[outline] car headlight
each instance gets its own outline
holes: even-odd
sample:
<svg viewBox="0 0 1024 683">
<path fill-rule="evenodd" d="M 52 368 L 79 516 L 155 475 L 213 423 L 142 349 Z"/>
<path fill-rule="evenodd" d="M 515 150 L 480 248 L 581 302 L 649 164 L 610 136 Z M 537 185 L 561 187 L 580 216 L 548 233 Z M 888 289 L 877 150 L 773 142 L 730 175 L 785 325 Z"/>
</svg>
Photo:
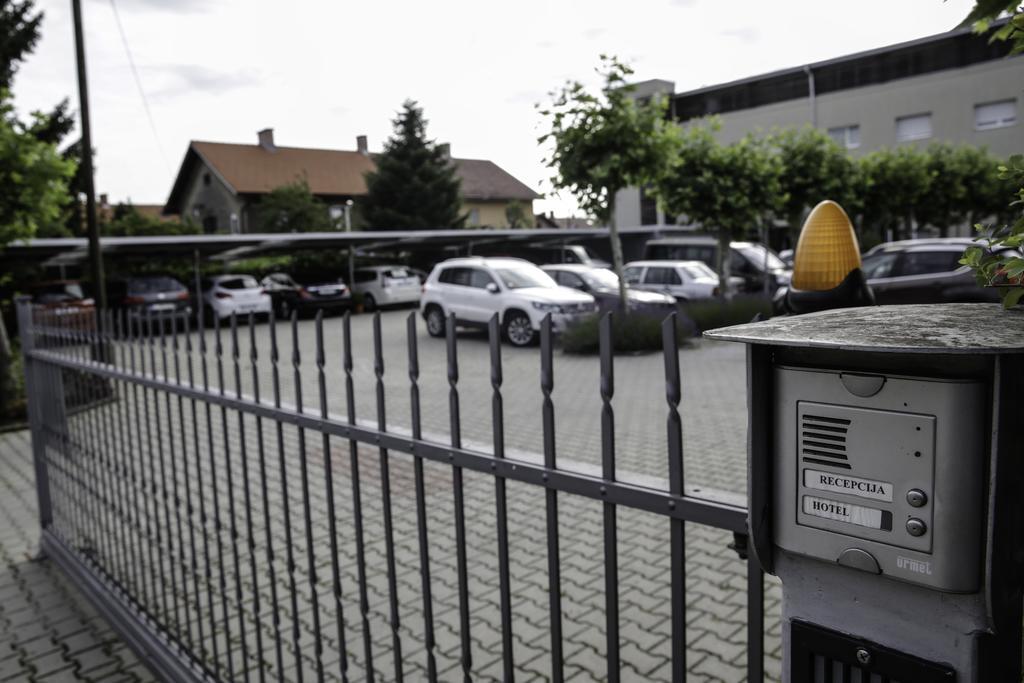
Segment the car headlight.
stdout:
<svg viewBox="0 0 1024 683">
<path fill-rule="evenodd" d="M 546 312 L 559 313 L 563 313 L 563 307 L 559 304 L 548 303 L 538 302 L 533 302 L 532 304 L 535 309 Z"/>
</svg>

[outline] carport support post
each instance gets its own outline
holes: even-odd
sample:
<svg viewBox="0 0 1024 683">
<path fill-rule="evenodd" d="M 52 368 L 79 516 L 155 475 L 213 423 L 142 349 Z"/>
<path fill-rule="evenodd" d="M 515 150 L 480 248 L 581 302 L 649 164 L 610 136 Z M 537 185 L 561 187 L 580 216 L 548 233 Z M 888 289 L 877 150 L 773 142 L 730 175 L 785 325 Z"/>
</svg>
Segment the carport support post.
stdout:
<svg viewBox="0 0 1024 683">
<path fill-rule="evenodd" d="M 202 312 L 202 297 L 201 286 L 200 263 L 200 253 L 198 249 L 193 249 L 193 256 L 194 281 L 195 287 L 195 299 L 196 315 L 200 315 Z"/>
<path fill-rule="evenodd" d="M 348 286 L 351 291 L 354 284 L 355 251 L 354 247 L 350 247 L 348 253 Z"/>
</svg>

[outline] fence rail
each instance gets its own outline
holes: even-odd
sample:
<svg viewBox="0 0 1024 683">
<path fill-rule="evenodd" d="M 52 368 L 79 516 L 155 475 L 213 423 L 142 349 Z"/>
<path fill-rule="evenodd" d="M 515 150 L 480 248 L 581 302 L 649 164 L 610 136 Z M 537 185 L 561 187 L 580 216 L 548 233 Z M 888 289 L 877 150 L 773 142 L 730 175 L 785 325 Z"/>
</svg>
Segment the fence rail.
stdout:
<svg viewBox="0 0 1024 683">
<path fill-rule="evenodd" d="M 516 633 L 539 628 L 547 632 L 541 675 L 557 682 L 567 679 L 566 629 L 576 627 L 563 602 L 578 587 L 562 580 L 565 564 L 593 552 L 604 574 L 599 594 L 606 681 L 622 677 L 619 568 L 621 515 L 642 514 L 667 530 L 668 545 L 661 549 L 669 590 L 671 681 L 686 679 L 686 522 L 732 531 L 742 547 L 747 510 L 727 502 L 689 495 L 684 485 L 680 370 L 674 316 L 663 324 L 667 491 L 620 481 L 616 466 L 615 379 L 610 317 L 600 325 L 601 474 L 559 469 L 553 394 L 556 376 L 550 318 L 541 327 L 539 391 L 543 452 L 535 461 L 506 454 L 501 334 L 497 318 L 488 327 L 492 452 L 463 444 L 458 339 L 450 319 L 446 336 L 449 436 L 447 443 L 423 435 L 417 317 L 411 312 L 406 322 L 408 429 L 389 427 L 381 316 L 374 314 L 371 353 L 353 347 L 351 318 L 343 317 L 340 349 L 325 342 L 323 319 L 316 316 L 313 363 L 303 362 L 298 319 L 258 327 L 251 318 L 206 327 L 202 319 L 104 312 L 93 315 L 38 308 L 20 300 L 18 310 L 28 392 L 44 552 L 53 556 L 166 680 L 439 680 L 530 677 L 522 667 L 537 654 Z M 764 599 L 762 573 L 752 560 L 747 562 L 747 674 L 750 681 L 763 680 Z M 543 549 L 545 561 L 530 572 L 543 574 L 545 612 L 524 621 L 525 588 L 509 533 Z M 534 524 L 510 528 L 510 485 L 542 495 Z M 356 419 L 356 358 L 373 367 L 374 415 Z M 600 548 L 579 548 L 577 525 L 599 522 Z M 496 568 L 497 597 L 474 576 L 481 564 Z M 477 537 L 484 522 L 494 534 L 485 553 Z M 287 355 L 278 334 L 284 329 L 291 337 Z M 475 661 L 474 657 L 500 652 L 495 662 Z M 344 414 L 331 412 L 344 396 Z M 494 624 L 484 608 L 497 606 Z"/>
</svg>

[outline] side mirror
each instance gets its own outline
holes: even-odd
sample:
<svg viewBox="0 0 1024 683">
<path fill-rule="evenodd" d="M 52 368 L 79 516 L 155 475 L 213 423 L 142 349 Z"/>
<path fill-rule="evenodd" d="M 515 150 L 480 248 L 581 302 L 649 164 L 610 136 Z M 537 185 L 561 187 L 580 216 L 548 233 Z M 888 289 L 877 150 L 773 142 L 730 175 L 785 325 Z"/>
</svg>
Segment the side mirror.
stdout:
<svg viewBox="0 0 1024 683">
<path fill-rule="evenodd" d="M 500 291 L 498 286 L 495 282 L 491 282 L 486 285 L 486 290 L 493 294 L 497 294 Z"/>
</svg>

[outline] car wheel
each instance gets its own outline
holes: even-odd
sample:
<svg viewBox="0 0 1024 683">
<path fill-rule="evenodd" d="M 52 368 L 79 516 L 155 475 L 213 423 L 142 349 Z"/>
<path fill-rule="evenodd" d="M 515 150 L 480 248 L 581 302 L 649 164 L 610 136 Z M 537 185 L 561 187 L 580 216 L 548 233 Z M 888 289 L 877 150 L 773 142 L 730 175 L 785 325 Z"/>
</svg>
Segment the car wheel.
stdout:
<svg viewBox="0 0 1024 683">
<path fill-rule="evenodd" d="M 506 315 L 503 327 L 506 339 L 513 345 L 519 347 L 524 347 L 532 344 L 536 335 L 529 318 L 526 314 L 519 311 L 512 311 Z"/>
<path fill-rule="evenodd" d="M 372 294 L 368 293 L 364 295 L 364 310 L 370 312 L 376 310 L 377 306 L 375 299 Z"/>
<path fill-rule="evenodd" d="M 433 337 L 444 337 L 446 330 L 446 322 L 444 314 L 440 307 L 436 306 L 432 306 L 427 309 L 425 317 L 428 334 Z"/>
</svg>

